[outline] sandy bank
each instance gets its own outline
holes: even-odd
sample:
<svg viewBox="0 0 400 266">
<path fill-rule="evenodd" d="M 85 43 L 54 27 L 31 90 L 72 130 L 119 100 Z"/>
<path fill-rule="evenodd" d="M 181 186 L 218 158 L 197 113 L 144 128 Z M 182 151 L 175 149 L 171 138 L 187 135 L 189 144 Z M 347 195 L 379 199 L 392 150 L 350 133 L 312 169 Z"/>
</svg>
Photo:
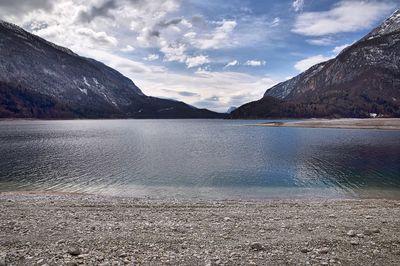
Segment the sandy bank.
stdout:
<svg viewBox="0 0 400 266">
<path fill-rule="evenodd" d="M 279 200 L 250 202 L 242 201 L 217 201 L 195 202 L 150 200 L 112 197 L 103 197 L 90 195 L 7 193 L 0 193 L 0 265 L 137 265 L 308 265 L 396 265 L 400 259 L 400 201 L 382 200 L 325 200 L 321 201 Z"/>
<path fill-rule="evenodd" d="M 273 122 L 269 123 L 259 124 L 260 126 L 279 127 L 294 127 L 317 128 L 327 128 L 362 129 L 373 129 L 396 130 L 400 130 L 400 118 L 372 118 L 370 119 L 313 119 L 301 121 L 279 122 Z"/>
</svg>

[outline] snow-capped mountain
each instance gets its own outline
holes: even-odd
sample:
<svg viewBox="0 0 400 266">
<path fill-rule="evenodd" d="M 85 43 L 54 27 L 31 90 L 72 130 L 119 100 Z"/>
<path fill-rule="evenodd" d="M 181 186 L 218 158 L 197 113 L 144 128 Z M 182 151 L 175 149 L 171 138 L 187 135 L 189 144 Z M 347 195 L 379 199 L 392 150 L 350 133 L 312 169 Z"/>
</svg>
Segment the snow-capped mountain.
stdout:
<svg viewBox="0 0 400 266">
<path fill-rule="evenodd" d="M 114 117 L 129 118 L 206 118 L 218 117 L 222 115 L 203 109 L 198 109 L 181 102 L 147 96 L 129 79 L 117 71 L 95 60 L 82 57 L 63 47 L 58 46 L 39 37 L 29 33 L 14 24 L 0 21 L 0 117 L 66 118 L 110 118 Z"/>
<path fill-rule="evenodd" d="M 316 65 L 292 79 L 281 83 L 269 89 L 261 100 L 246 104 L 242 106 L 232 113 L 232 118 L 253 117 L 367 117 L 372 113 L 376 113 L 381 116 L 400 116 L 400 10 L 397 10 L 378 27 L 356 43 L 346 48 L 335 58 Z"/>
</svg>

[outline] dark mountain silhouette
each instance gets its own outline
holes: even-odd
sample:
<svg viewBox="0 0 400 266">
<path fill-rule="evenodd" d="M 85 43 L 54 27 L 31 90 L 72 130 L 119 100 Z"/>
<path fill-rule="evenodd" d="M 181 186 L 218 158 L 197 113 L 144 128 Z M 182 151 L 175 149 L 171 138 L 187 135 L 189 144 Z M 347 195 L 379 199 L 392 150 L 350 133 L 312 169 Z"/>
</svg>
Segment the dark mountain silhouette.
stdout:
<svg viewBox="0 0 400 266">
<path fill-rule="evenodd" d="M 216 113 L 205 109 L 199 109 L 178 101 L 163 99 L 147 96 L 129 79 L 117 71 L 95 60 L 82 57 L 65 48 L 58 46 L 30 33 L 11 23 L 0 21 L 0 117 L 7 118 L 214 118 L 223 117 L 223 114 Z"/>
<path fill-rule="evenodd" d="M 378 27 L 356 43 L 346 48 L 335 58 L 312 67 L 294 78 L 278 84 L 267 91 L 262 99 L 243 105 L 231 113 L 230 118 L 260 118 L 277 117 L 298 118 L 321 117 L 369 117 L 372 112 L 380 116 L 391 117 L 400 117 L 400 10 L 397 10 Z"/>
</svg>

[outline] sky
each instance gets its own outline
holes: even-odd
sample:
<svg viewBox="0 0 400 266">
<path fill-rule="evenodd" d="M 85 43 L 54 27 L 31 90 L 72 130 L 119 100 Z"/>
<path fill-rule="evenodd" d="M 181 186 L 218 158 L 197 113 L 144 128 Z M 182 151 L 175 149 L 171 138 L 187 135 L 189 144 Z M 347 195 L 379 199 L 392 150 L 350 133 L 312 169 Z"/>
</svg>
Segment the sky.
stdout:
<svg viewBox="0 0 400 266">
<path fill-rule="evenodd" d="M 344 0 L 340 1 L 322 0 L 170 0 L 0 0 L 0 18 L 18 25 L 31 32 L 59 45 L 67 47 L 80 55 L 96 59 L 116 69 L 129 78 L 147 95 L 183 101 L 194 106 L 224 112 L 230 107 L 259 99 L 271 86 L 295 76 L 315 64 L 335 57 L 342 49 L 360 39 L 400 7 L 400 0 Z"/>
</svg>

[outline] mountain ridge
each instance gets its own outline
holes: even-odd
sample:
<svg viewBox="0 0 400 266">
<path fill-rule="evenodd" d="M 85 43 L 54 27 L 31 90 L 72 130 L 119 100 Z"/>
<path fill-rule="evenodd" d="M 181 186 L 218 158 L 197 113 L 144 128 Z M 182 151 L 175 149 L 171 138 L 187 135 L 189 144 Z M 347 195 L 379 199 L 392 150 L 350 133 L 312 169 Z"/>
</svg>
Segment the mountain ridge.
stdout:
<svg viewBox="0 0 400 266">
<path fill-rule="evenodd" d="M 281 117 L 305 118 L 314 117 L 369 117 L 371 113 L 376 113 L 380 116 L 391 117 L 400 117 L 400 10 L 396 10 L 390 17 L 360 40 L 346 48 L 334 58 L 311 67 L 297 76 L 276 85 L 266 91 L 262 99 L 241 106 L 231 114 L 229 118 L 258 118 Z M 264 106 L 271 103 L 273 106 Z"/>
<path fill-rule="evenodd" d="M 129 79 L 116 70 L 96 60 L 80 56 L 68 49 L 54 44 L 38 36 L 34 35 L 11 23 L 0 21 L 0 117 L 31 118 L 221 118 L 225 115 L 206 110 L 195 108 L 182 102 L 147 96 Z"/>
</svg>

